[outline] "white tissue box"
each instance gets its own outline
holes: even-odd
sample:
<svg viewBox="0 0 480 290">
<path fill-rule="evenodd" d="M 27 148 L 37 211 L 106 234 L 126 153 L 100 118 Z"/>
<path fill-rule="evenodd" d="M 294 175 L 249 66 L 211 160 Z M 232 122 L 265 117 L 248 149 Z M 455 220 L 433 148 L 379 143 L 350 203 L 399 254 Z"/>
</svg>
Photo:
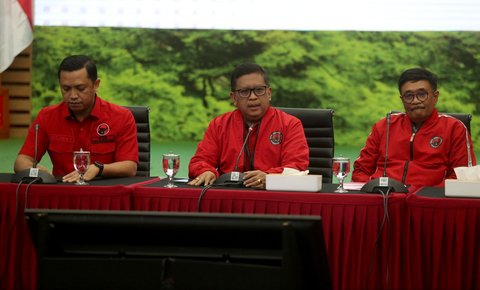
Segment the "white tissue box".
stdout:
<svg viewBox="0 0 480 290">
<path fill-rule="evenodd" d="M 322 175 L 293 175 L 271 174 L 267 174 L 266 177 L 266 190 L 289 191 L 298 191 L 317 192 L 321 191 L 322 187 Z"/>
<path fill-rule="evenodd" d="M 480 181 L 462 181 L 455 179 L 445 179 L 445 196 L 456 197 L 480 197 Z"/>
</svg>

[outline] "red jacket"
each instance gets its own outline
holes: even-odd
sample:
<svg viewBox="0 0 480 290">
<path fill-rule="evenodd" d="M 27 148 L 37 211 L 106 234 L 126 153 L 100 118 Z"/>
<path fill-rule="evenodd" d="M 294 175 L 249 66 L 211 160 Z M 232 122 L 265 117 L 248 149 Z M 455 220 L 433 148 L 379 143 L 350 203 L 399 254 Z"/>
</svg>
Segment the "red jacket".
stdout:
<svg viewBox="0 0 480 290">
<path fill-rule="evenodd" d="M 306 140 L 303 127 L 299 119 L 280 110 L 270 107 L 263 117 L 260 124 L 255 126 L 249 137 L 248 149 L 243 152 L 239 159 L 238 166 L 238 171 L 259 170 L 269 173 L 281 173 L 284 167 L 294 168 L 302 171 L 307 169 L 309 162 L 309 150 Z M 233 171 L 248 129 L 245 125 L 241 112 L 237 109 L 231 112 L 226 113 L 212 120 L 207 129 L 203 139 L 198 145 L 197 151 L 190 161 L 189 168 L 189 176 L 193 178 L 206 171 L 214 172 L 218 176 L 224 173 Z"/>
<path fill-rule="evenodd" d="M 477 164 L 469 132 L 462 122 L 450 116 L 441 114 L 435 109 L 432 114 L 414 134 L 411 121 L 405 113 L 392 114 L 391 119 L 388 154 L 387 175 L 408 185 L 423 186 L 444 186 L 444 180 L 456 178 L 453 168 L 468 165 L 469 155 L 473 166 Z M 351 181 L 364 182 L 383 176 L 385 157 L 386 129 L 387 123 L 385 117 L 374 125 L 370 134 L 367 139 L 365 147 L 361 150 L 360 155 L 354 163 L 354 169 Z"/>
</svg>

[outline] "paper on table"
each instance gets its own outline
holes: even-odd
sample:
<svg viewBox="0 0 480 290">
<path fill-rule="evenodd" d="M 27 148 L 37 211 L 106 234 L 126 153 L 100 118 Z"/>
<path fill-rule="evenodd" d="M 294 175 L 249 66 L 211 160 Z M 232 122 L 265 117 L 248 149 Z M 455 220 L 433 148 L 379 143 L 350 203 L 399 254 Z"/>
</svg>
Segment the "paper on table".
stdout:
<svg viewBox="0 0 480 290">
<path fill-rule="evenodd" d="M 478 164 L 477 166 L 467 167 L 458 167 L 454 168 L 455 173 L 457 177 L 457 180 L 462 181 L 480 181 L 480 167 Z"/>
<path fill-rule="evenodd" d="M 292 168 L 288 168 L 286 166 L 281 174 L 284 175 L 308 175 L 309 171 L 309 170 L 304 171 L 300 171 L 296 169 Z"/>
<path fill-rule="evenodd" d="M 344 183 L 344 188 L 348 190 L 361 190 L 361 188 L 366 184 L 362 182 L 347 182 L 349 183 Z"/>
</svg>

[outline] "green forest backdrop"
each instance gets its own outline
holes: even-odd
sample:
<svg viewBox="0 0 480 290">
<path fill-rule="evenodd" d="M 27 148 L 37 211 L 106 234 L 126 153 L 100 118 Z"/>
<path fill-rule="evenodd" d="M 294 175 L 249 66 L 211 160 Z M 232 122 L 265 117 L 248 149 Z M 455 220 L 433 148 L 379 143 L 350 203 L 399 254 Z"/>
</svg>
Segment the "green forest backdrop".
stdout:
<svg viewBox="0 0 480 290">
<path fill-rule="evenodd" d="M 42 106 L 57 103 L 61 100 L 57 77 L 57 67 L 62 58 L 71 54 L 88 54 L 96 61 L 101 81 L 99 93 L 103 98 L 124 105 L 148 105 L 151 109 L 152 138 L 162 141 L 199 141 L 211 118 L 233 108 L 229 99 L 229 74 L 235 65 L 248 61 L 259 63 L 269 71 L 273 90 L 272 105 L 290 107 L 331 108 L 335 110 L 335 145 L 362 147 L 372 125 L 389 111 L 403 109 L 396 84 L 399 74 L 407 68 L 418 66 L 427 68 L 438 74 L 440 95 L 438 106 L 440 111 L 473 113 L 472 134 L 475 143 L 479 145 L 480 115 L 479 87 L 480 33 L 476 32 L 343 32 L 321 31 L 253 31 L 207 30 L 174 30 L 107 28 L 35 27 L 33 50 L 33 86 L 34 116 Z"/>
<path fill-rule="evenodd" d="M 160 163 L 161 154 L 171 150 L 183 155 L 178 176 L 187 176 L 187 165 L 208 123 L 213 117 L 233 108 L 229 100 L 229 75 L 234 66 L 245 61 L 257 62 L 269 70 L 273 92 L 273 106 L 327 108 L 335 109 L 335 154 L 356 158 L 373 124 L 391 110 L 403 110 L 396 84 L 399 74 L 405 69 L 416 66 L 426 67 L 439 75 L 440 98 L 438 106 L 441 111 L 473 113 L 472 133 L 478 157 L 480 121 L 479 85 L 480 32 L 380 32 L 286 31 L 170 30 L 111 28 L 44 27 L 36 26 L 34 30 L 33 57 L 33 117 L 44 106 L 62 101 L 57 78 L 57 67 L 64 57 L 71 54 L 87 54 L 97 61 L 101 82 L 99 94 L 104 98 L 123 105 L 147 105 L 151 108 L 152 152 L 151 175 L 164 176 Z M 0 140 L 0 172 L 11 172 L 15 157 L 24 140 Z M 51 168 L 50 158 L 44 157 L 41 164 Z"/>
</svg>

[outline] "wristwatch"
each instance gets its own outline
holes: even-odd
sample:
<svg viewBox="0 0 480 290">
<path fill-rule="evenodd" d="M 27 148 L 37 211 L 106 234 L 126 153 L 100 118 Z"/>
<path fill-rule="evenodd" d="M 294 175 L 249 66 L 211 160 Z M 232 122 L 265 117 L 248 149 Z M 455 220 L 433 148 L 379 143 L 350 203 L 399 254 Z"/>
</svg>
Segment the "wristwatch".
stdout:
<svg viewBox="0 0 480 290">
<path fill-rule="evenodd" d="M 99 171 L 97 175 L 97 176 L 101 176 L 103 172 L 104 168 L 104 164 L 98 161 L 95 161 L 94 164 L 98 169 L 99 167 Z"/>
</svg>

